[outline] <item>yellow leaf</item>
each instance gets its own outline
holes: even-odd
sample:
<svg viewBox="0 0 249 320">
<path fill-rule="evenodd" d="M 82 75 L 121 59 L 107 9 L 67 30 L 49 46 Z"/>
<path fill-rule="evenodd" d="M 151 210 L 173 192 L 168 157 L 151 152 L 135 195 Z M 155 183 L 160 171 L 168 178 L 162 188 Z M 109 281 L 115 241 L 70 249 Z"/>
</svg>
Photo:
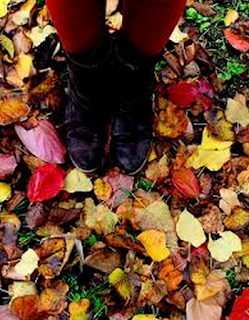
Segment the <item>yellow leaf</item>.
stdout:
<svg viewBox="0 0 249 320">
<path fill-rule="evenodd" d="M 0 203 L 4 202 L 4 201 L 8 200 L 11 194 L 11 187 L 7 184 L 3 182 L 0 182 Z"/>
<path fill-rule="evenodd" d="M 170 40 L 175 43 L 178 43 L 188 38 L 188 34 L 187 33 L 183 33 L 180 29 L 178 25 L 177 25 L 173 31 L 170 37 Z"/>
<path fill-rule="evenodd" d="M 44 28 L 40 26 L 33 27 L 31 30 L 32 31 L 27 32 L 26 35 L 32 42 L 35 48 L 36 47 L 37 47 L 46 40 L 46 38 L 52 34 L 56 33 L 56 29 L 52 26 L 50 25 L 46 25 Z"/>
<path fill-rule="evenodd" d="M 154 261 L 159 262 L 164 260 L 169 257 L 170 253 L 169 249 L 166 246 L 166 236 L 164 232 L 156 230 L 147 230 L 138 235 L 137 239 L 142 243 L 151 259 Z"/>
<path fill-rule="evenodd" d="M 94 185 L 94 192 L 98 199 L 103 201 L 107 201 L 111 198 L 113 190 L 111 184 L 107 183 L 108 182 L 102 181 L 104 180 L 99 178 L 95 180 Z"/>
<path fill-rule="evenodd" d="M 15 298 L 30 295 L 37 295 L 38 293 L 35 283 L 31 281 L 14 281 L 12 285 L 10 285 L 8 289 L 9 293 L 9 294 L 12 298 L 11 300 L 12 302 Z"/>
<path fill-rule="evenodd" d="M 237 11 L 233 9 L 229 8 L 226 15 L 224 19 L 225 25 L 225 26 L 229 26 L 236 21 L 239 17 L 239 15 Z"/>
<path fill-rule="evenodd" d="M 225 163 L 230 159 L 231 155 L 230 148 L 233 142 L 229 141 L 221 141 L 216 138 L 209 132 L 206 126 L 203 131 L 202 143 L 193 153 L 187 160 L 187 164 L 195 169 L 199 169 L 203 166 L 207 167 L 210 171 L 216 171 L 220 170 Z"/>
<path fill-rule="evenodd" d="M 27 0 L 20 8 L 17 12 L 14 13 L 12 17 L 12 21 L 17 25 L 24 25 L 28 23 L 31 16 L 31 12 L 34 7 L 36 4 L 36 0 Z"/>
<path fill-rule="evenodd" d="M 225 112 L 227 120 L 231 122 L 232 123 L 239 123 L 242 127 L 246 127 L 249 123 L 249 110 L 246 105 L 246 99 L 244 95 L 237 93 L 236 94 L 234 98 L 234 99 L 229 98 L 227 102 L 227 107 Z"/>
<path fill-rule="evenodd" d="M 0 125 L 7 125 L 18 121 L 23 120 L 26 118 L 30 111 L 29 105 L 23 102 L 19 99 L 12 97 L 14 98 L 8 98 L 10 99 L 0 101 Z"/>
<path fill-rule="evenodd" d="M 88 299 L 82 299 L 77 302 L 73 302 L 69 304 L 69 310 L 70 316 L 69 320 L 85 320 L 88 318 L 88 314 L 91 303 L 90 302 Z"/>
<path fill-rule="evenodd" d="M 17 263 L 14 268 L 17 273 L 21 275 L 26 276 L 31 275 L 34 271 L 34 270 L 38 268 L 38 264 L 39 258 L 35 251 L 33 249 L 29 249 L 25 252 L 24 252 L 21 258 L 20 262 Z"/>
<path fill-rule="evenodd" d="M 154 316 L 155 315 L 150 315 L 142 314 L 140 315 L 136 315 L 131 319 L 134 320 L 156 320 L 159 319 Z"/>
<path fill-rule="evenodd" d="M 220 191 L 221 199 L 219 203 L 219 207 L 223 210 L 225 214 L 229 215 L 230 214 L 232 209 L 237 206 L 240 206 L 240 202 L 239 202 L 237 193 L 232 190 L 224 188 L 223 187 Z"/>
<path fill-rule="evenodd" d="M 66 175 L 65 181 L 64 190 L 70 193 L 81 192 L 88 192 L 92 191 L 93 187 L 91 180 L 82 172 L 75 168 Z"/>
<path fill-rule="evenodd" d="M 0 18 L 4 17 L 7 13 L 8 11 L 8 9 L 7 8 L 10 1 L 11 0 L 1 0 L 0 3 Z"/>
<path fill-rule="evenodd" d="M 10 39 L 6 36 L 2 34 L 0 36 L 0 43 L 3 48 L 8 52 L 10 58 L 13 59 L 14 57 L 14 46 L 12 40 Z"/>
<path fill-rule="evenodd" d="M 224 223 L 226 227 L 226 229 L 234 231 L 243 230 L 249 223 L 249 212 L 241 208 L 235 208 L 232 213 L 232 214 L 227 217 L 224 219 Z"/>
<path fill-rule="evenodd" d="M 114 286 L 122 298 L 126 300 L 129 300 L 132 294 L 133 290 L 133 286 L 129 281 L 127 273 L 122 270 L 123 269 L 117 268 L 109 275 L 108 280 L 111 285 Z"/>
<path fill-rule="evenodd" d="M 220 262 L 226 262 L 232 256 L 233 252 L 241 251 L 242 249 L 242 243 L 240 238 L 234 233 L 230 231 L 220 232 L 221 239 L 220 237 L 218 240 L 213 241 L 211 237 L 208 244 L 208 248 L 211 254 L 212 258 Z"/>
<path fill-rule="evenodd" d="M 198 219 L 196 218 L 190 213 L 185 209 L 181 214 L 177 223 L 176 228 L 177 234 L 181 240 L 188 242 L 195 247 L 198 247 L 206 241 L 206 237 L 202 226 Z"/>
</svg>

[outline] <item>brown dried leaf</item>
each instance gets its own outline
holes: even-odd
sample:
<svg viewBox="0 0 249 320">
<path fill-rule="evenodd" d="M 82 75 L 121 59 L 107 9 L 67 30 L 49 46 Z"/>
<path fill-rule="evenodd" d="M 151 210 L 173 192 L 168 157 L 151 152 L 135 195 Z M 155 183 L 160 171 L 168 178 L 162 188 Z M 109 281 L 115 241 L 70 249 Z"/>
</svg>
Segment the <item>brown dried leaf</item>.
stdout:
<svg viewBox="0 0 249 320">
<path fill-rule="evenodd" d="M 29 107 L 26 103 L 21 101 L 20 99 L 14 97 L 7 100 L 4 100 L 0 101 L 0 125 L 8 125 L 25 119 L 29 113 L 30 112 L 30 108 Z"/>
<path fill-rule="evenodd" d="M 109 274 L 110 273 L 116 268 L 121 266 L 121 257 L 119 253 L 108 248 L 104 248 L 94 252 L 94 253 L 86 257 L 84 261 L 84 264 L 97 270 L 101 272 Z"/>
</svg>

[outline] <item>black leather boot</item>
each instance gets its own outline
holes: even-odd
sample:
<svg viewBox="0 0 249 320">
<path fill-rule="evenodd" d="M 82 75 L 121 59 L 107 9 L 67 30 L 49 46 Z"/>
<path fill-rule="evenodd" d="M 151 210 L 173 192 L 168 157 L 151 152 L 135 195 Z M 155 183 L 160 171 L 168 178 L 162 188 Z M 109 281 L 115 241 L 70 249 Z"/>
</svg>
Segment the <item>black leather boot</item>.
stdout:
<svg viewBox="0 0 249 320">
<path fill-rule="evenodd" d="M 119 36 L 116 40 L 114 52 L 116 62 L 115 67 L 115 71 L 117 82 L 116 99 L 116 103 L 114 107 L 114 115 L 112 123 L 111 155 L 116 165 L 122 169 L 128 174 L 133 175 L 139 172 L 146 163 L 151 149 L 153 126 L 153 110 L 152 91 L 154 76 L 154 66 L 158 57 L 145 57 L 134 50 L 126 39 Z"/>
<path fill-rule="evenodd" d="M 108 38 L 103 40 L 97 49 L 83 56 L 68 56 L 69 79 L 69 100 L 66 109 L 66 139 L 69 156 L 74 165 L 85 173 L 92 173 L 102 165 L 107 134 L 107 126 L 110 119 L 110 106 L 108 90 L 110 71 L 110 61 L 112 53 L 112 41 Z"/>
</svg>

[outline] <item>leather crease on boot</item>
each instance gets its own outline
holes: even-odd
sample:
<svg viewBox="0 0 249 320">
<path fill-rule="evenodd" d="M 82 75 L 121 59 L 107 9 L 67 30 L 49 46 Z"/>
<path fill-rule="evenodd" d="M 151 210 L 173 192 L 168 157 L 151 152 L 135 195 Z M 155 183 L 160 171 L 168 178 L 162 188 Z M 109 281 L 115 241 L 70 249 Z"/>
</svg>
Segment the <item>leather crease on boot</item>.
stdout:
<svg viewBox="0 0 249 320">
<path fill-rule="evenodd" d="M 74 56 L 67 54 L 69 75 L 69 86 L 68 103 L 66 107 L 65 119 L 66 129 L 66 140 L 69 157 L 74 165 L 82 171 L 86 173 L 92 173 L 102 166 L 104 157 L 104 150 L 107 137 L 107 126 L 110 119 L 110 106 L 108 90 L 110 71 L 110 64 L 113 48 L 113 44 L 111 39 L 105 38 L 98 47 L 98 48 L 87 54 Z"/>
<path fill-rule="evenodd" d="M 128 46 L 127 41 L 123 42 L 122 37 L 116 41 L 114 48 L 115 58 L 115 72 L 117 80 L 116 100 L 114 108 L 112 123 L 111 155 L 115 164 L 128 174 L 134 175 L 140 171 L 147 162 L 151 149 L 153 137 L 153 104 L 152 91 L 154 75 L 154 66 L 158 57 L 147 58 L 137 52 L 133 53 Z"/>
</svg>

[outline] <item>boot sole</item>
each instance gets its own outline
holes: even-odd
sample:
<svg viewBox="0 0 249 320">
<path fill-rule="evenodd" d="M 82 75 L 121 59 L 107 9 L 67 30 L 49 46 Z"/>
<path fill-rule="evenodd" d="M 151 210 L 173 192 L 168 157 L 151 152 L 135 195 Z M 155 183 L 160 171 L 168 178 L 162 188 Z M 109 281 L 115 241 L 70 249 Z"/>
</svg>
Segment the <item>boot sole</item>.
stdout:
<svg viewBox="0 0 249 320">
<path fill-rule="evenodd" d="M 73 165 L 80 171 L 86 174 L 90 174 L 94 173 L 99 169 L 98 167 L 88 170 L 80 168 L 75 162 L 69 154 L 69 157 Z"/>
</svg>

